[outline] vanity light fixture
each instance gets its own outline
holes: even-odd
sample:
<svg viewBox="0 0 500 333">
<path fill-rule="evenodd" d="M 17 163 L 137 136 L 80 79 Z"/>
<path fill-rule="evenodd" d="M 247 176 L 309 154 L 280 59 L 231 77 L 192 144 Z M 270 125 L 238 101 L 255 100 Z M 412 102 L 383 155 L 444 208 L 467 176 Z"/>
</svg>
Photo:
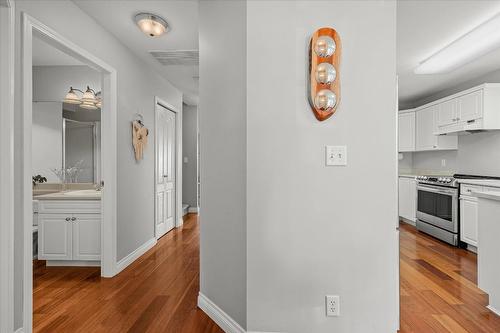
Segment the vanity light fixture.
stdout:
<svg viewBox="0 0 500 333">
<path fill-rule="evenodd" d="M 91 110 L 95 110 L 101 108 L 102 104 L 101 96 L 101 92 L 97 93 L 87 85 L 87 89 L 84 93 L 82 90 L 71 87 L 69 91 L 66 95 L 63 101 L 65 103 L 71 104 L 78 105 L 82 108 Z M 81 98 L 78 96 L 77 91 L 83 94 Z"/>
<path fill-rule="evenodd" d="M 169 26 L 165 19 L 157 15 L 149 13 L 140 13 L 135 15 L 134 20 L 137 25 L 142 32 L 147 35 L 151 37 L 157 37 L 163 35 L 167 30 Z"/>
<path fill-rule="evenodd" d="M 471 61 L 492 51 L 500 46 L 500 13 L 491 18 L 446 46 L 430 57 L 422 62 L 414 70 L 414 74 L 429 74 L 448 73 Z"/>
<path fill-rule="evenodd" d="M 331 28 L 325 27 L 317 30 L 312 36 L 309 47 L 309 62 L 308 85 L 308 96 L 310 105 L 315 116 L 320 121 L 324 121 L 333 115 L 336 111 L 340 101 L 340 85 L 339 70 L 341 54 L 341 42 L 340 37 L 336 30 Z"/>
</svg>

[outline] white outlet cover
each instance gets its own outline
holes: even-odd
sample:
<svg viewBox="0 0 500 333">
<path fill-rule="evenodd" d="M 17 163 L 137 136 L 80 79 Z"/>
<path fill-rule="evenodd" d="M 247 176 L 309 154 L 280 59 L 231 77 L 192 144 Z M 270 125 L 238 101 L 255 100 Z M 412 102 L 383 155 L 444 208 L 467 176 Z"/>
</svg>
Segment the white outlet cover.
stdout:
<svg viewBox="0 0 500 333">
<path fill-rule="evenodd" d="M 327 166 L 346 166 L 347 164 L 347 147 L 345 146 L 326 146 L 325 153 L 326 153 L 325 157 Z"/>
<path fill-rule="evenodd" d="M 326 303 L 325 305 L 326 307 L 326 316 L 330 317 L 333 316 L 339 316 L 340 314 L 340 297 L 337 295 L 326 295 L 325 299 Z"/>
</svg>

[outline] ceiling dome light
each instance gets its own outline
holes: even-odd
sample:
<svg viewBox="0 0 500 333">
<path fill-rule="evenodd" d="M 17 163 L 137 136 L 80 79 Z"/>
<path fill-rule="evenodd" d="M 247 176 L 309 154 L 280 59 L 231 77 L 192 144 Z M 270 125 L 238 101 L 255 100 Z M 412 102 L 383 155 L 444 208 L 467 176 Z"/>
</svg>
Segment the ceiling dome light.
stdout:
<svg viewBox="0 0 500 333">
<path fill-rule="evenodd" d="M 156 15 L 149 13 L 140 13 L 134 16 L 134 20 L 142 32 L 151 37 L 156 37 L 160 36 L 166 32 L 168 28 L 167 22 L 162 18 Z"/>
<path fill-rule="evenodd" d="M 66 95 L 63 101 L 65 103 L 78 105 L 82 103 L 79 96 L 78 96 L 72 86 L 70 89 L 68 93 Z"/>
</svg>

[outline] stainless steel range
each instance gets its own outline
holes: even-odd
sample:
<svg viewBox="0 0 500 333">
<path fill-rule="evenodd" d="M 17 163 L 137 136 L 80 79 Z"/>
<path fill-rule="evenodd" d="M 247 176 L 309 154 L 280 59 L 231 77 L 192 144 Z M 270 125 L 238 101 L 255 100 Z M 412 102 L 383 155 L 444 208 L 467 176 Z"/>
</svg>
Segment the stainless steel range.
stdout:
<svg viewBox="0 0 500 333">
<path fill-rule="evenodd" d="M 417 220 L 416 225 L 418 230 L 424 232 L 455 246 L 459 245 L 459 231 L 458 200 L 459 194 L 457 181 L 454 177 L 432 176 L 417 176 Z"/>
</svg>

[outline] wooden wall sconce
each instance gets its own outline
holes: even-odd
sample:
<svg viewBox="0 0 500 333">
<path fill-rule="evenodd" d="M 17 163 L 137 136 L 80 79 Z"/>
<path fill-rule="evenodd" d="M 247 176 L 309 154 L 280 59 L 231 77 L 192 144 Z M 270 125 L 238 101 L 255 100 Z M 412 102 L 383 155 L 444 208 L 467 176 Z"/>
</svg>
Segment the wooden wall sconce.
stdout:
<svg viewBox="0 0 500 333">
<path fill-rule="evenodd" d="M 309 66 L 308 79 L 309 101 L 314 114 L 319 121 L 324 121 L 334 114 L 340 102 L 340 77 L 341 41 L 337 31 L 331 28 L 320 28 L 312 36 L 309 47 Z"/>
</svg>

